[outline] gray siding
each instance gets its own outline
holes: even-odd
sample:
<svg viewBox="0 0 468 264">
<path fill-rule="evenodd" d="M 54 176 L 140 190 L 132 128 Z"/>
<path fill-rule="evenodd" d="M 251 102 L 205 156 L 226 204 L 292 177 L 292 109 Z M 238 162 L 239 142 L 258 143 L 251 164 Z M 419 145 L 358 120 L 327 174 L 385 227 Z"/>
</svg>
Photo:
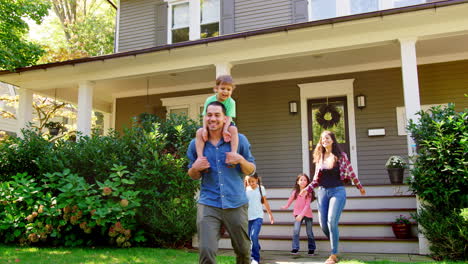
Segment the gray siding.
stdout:
<svg viewBox="0 0 468 264">
<path fill-rule="evenodd" d="M 150 0 L 122 0 L 120 4 L 119 38 L 118 52 L 147 48 L 156 46 L 156 4 L 162 1 Z"/>
<path fill-rule="evenodd" d="M 291 0 L 235 0 L 235 31 L 240 32 L 282 25 L 291 24 L 292 22 L 292 4 Z"/>
</svg>

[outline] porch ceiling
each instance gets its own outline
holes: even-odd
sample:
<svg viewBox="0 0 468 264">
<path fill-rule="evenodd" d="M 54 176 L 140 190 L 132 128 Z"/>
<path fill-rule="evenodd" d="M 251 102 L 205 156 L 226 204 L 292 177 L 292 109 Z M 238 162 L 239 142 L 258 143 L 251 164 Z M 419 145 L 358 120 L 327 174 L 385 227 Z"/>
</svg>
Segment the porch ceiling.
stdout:
<svg viewBox="0 0 468 264">
<path fill-rule="evenodd" d="M 93 108 L 110 113 L 114 98 L 143 95 L 147 94 L 147 79 L 150 94 L 206 88 L 212 87 L 215 74 L 215 63 L 228 62 L 233 63 L 232 73 L 238 84 L 267 81 L 396 67 L 400 67 L 400 50 L 397 38 L 420 36 L 417 45 L 418 63 L 422 64 L 455 60 L 468 59 L 468 4 L 464 4 L 431 10 L 418 11 L 413 14 L 397 14 L 380 18 L 372 18 L 282 32 L 223 41 L 129 56 L 35 70 L 18 73 L 0 75 L 0 80 L 32 90 L 37 93 L 53 96 L 57 89 L 57 98 L 74 103 L 77 99 L 77 87 L 81 81 L 95 81 Z"/>
</svg>

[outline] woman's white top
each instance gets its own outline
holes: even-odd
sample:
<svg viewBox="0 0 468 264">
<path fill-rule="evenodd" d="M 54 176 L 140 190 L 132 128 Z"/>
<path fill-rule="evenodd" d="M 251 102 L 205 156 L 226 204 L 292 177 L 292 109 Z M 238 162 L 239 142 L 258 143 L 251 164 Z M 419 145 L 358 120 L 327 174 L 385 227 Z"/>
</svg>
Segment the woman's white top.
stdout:
<svg viewBox="0 0 468 264">
<path fill-rule="evenodd" d="M 264 213 L 263 209 L 263 205 L 261 202 L 261 196 L 259 188 L 253 189 L 249 186 L 246 189 L 246 194 L 249 201 L 248 214 L 248 220 L 253 220 L 258 218 L 262 218 L 263 220 Z M 261 185 L 263 197 L 264 196 L 266 196 L 266 192 L 265 188 Z"/>
</svg>

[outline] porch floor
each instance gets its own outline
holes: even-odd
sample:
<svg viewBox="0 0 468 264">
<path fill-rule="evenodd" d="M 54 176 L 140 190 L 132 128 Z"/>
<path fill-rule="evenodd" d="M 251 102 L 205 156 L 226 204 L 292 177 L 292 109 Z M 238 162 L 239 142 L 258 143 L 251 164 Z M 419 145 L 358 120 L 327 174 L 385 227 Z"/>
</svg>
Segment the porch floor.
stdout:
<svg viewBox="0 0 468 264">
<path fill-rule="evenodd" d="M 317 256 L 308 256 L 307 252 L 303 251 L 298 255 L 292 255 L 287 251 L 274 251 L 266 250 L 261 252 L 261 264 L 323 264 L 329 255 L 329 252 L 323 252 L 325 251 L 317 252 Z M 340 259 L 371 261 L 385 260 L 399 262 L 435 262 L 430 257 L 421 255 L 407 254 L 400 254 L 354 253 L 340 253 L 339 255 Z M 220 255 L 235 256 L 233 250 L 225 249 L 220 249 L 217 254 Z"/>
</svg>

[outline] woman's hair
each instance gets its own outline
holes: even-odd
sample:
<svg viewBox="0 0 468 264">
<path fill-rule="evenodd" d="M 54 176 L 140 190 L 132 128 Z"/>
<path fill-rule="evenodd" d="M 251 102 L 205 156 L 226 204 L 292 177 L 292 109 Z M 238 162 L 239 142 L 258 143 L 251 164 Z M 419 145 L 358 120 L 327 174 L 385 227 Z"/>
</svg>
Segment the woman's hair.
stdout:
<svg viewBox="0 0 468 264">
<path fill-rule="evenodd" d="M 294 189 L 295 193 L 294 194 L 294 200 L 296 200 L 301 190 L 300 191 L 300 187 L 298 183 L 299 179 L 304 176 L 307 180 L 307 184 L 306 186 L 310 184 L 311 181 L 307 174 L 303 173 L 300 173 L 296 178 Z M 311 202 L 315 200 L 315 194 L 313 190 L 311 193 L 307 193 L 307 196 L 311 195 Z"/>
<path fill-rule="evenodd" d="M 322 137 L 325 135 L 329 135 L 333 141 L 332 146 L 332 153 L 336 158 L 335 162 L 339 161 L 338 160 L 342 155 L 342 151 L 337 142 L 335 134 L 330 131 L 326 130 L 321 133 L 319 142 L 318 143 L 314 151 L 313 156 L 314 160 L 313 158 L 314 163 L 318 164 L 323 157 L 325 153 L 326 149 L 322 146 Z"/>
<path fill-rule="evenodd" d="M 231 75 L 221 75 L 217 77 L 216 82 L 216 86 L 219 86 L 223 84 L 230 84 L 234 90 L 235 86 L 233 79 Z"/>
<path fill-rule="evenodd" d="M 263 205 L 264 201 L 264 197 L 262 191 L 261 179 L 260 178 L 257 173 L 255 173 L 252 175 L 247 177 L 251 177 L 257 180 L 257 184 L 260 192 L 261 198 L 260 200 Z"/>
</svg>

